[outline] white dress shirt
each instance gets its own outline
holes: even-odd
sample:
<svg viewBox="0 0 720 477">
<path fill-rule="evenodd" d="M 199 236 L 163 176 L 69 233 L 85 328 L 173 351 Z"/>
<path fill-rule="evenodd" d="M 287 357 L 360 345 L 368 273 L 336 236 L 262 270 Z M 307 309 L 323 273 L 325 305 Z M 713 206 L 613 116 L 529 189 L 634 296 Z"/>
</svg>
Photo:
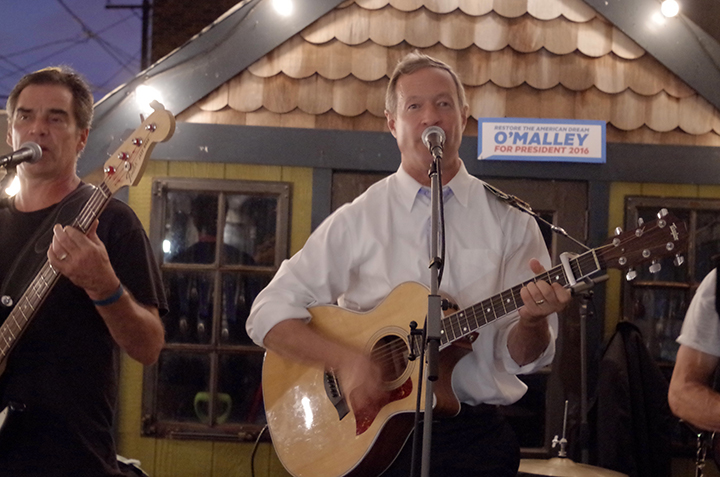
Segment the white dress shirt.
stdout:
<svg viewBox="0 0 720 477">
<path fill-rule="evenodd" d="M 363 194 L 328 217 L 309 238 L 302 250 L 284 262 L 270 284 L 256 297 L 247 324 L 247 332 L 261 346 L 266 333 L 280 321 L 293 318 L 310 318 L 307 307 L 336 303 L 350 310 L 367 311 L 375 307 L 396 287 L 411 280 L 429 287 L 430 277 L 427 226 L 431 206 L 417 194 L 422 186 L 401 168 L 397 172 L 373 185 Z M 529 265 L 530 258 L 537 258 L 549 270 L 550 260 L 542 236 L 533 218 L 507 205 L 485 190 L 482 181 L 470 176 L 464 165 L 447 186 L 453 191 L 445 206 L 446 247 L 445 268 L 440 289 L 442 295 L 452 297 L 462 310 L 534 277 Z M 527 388 L 515 375 L 534 371 L 550 363 L 554 357 L 558 315 L 550 315 L 551 344 L 536 361 L 521 367 L 514 362 L 507 348 L 508 331 L 520 317 L 515 312 L 482 328 L 473 346 L 473 351 L 458 362 L 453 372 L 453 388 L 460 401 L 471 404 L 510 404 L 521 398 Z"/>
<path fill-rule="evenodd" d="M 692 300 L 684 319 L 680 335 L 676 342 L 715 357 L 720 357 L 720 319 L 715 307 L 715 302 L 717 271 L 713 269 L 703 280 Z"/>
</svg>

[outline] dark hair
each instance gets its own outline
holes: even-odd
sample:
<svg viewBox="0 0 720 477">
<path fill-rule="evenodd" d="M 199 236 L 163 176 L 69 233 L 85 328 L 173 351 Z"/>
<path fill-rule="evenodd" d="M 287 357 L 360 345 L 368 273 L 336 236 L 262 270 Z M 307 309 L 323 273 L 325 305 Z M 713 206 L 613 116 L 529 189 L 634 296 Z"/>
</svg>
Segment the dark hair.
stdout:
<svg viewBox="0 0 720 477">
<path fill-rule="evenodd" d="M 385 111 L 391 114 L 395 114 L 397 107 L 397 83 L 401 75 L 409 75 L 421 69 L 429 67 L 437 68 L 448 72 L 456 85 L 459 104 L 459 108 L 461 109 L 467 106 L 467 102 L 464 88 L 458 76 L 450 66 L 443 62 L 415 50 L 404 57 L 400 60 L 391 76 L 386 92 L 385 101 Z"/>
<path fill-rule="evenodd" d="M 69 89 L 73 97 L 73 112 L 77 126 L 81 129 L 88 129 L 92 121 L 93 113 L 93 96 L 90 87 L 82 76 L 69 67 L 65 66 L 45 68 L 26 75 L 15 85 L 7 100 L 6 106 L 9 123 L 13 119 L 18 97 L 25 88 L 30 85 L 60 85 Z"/>
</svg>

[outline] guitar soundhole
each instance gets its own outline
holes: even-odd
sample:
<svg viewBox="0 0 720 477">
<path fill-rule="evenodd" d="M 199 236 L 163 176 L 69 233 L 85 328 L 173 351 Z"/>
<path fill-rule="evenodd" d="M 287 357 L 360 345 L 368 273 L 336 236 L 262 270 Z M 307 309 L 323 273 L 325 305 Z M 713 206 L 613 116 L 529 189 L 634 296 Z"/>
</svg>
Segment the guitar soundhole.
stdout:
<svg viewBox="0 0 720 477">
<path fill-rule="evenodd" d="M 383 381 L 387 383 L 393 382 L 400 378 L 407 368 L 409 351 L 406 342 L 401 337 L 394 335 L 387 335 L 378 340 L 374 345 L 371 352 L 371 357 L 374 362 L 378 364 L 381 370 Z"/>
</svg>

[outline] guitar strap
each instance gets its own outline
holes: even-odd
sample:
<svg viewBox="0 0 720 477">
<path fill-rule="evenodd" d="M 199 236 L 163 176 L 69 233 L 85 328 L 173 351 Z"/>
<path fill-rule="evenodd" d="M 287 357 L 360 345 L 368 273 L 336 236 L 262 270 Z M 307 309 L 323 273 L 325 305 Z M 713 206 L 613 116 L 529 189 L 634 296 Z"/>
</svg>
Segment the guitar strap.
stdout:
<svg viewBox="0 0 720 477">
<path fill-rule="evenodd" d="M 57 223 L 66 226 L 72 224 L 96 188 L 88 184 L 81 184 L 77 189 L 63 199 L 53 211 L 48 215 L 26 243 L 13 262 L 0 288 L 0 297 L 10 297 L 13 302 L 7 306 L 12 307 L 22 295 L 39 270 L 47 259 L 46 253 L 52 241 L 53 235 L 52 227 Z"/>
<path fill-rule="evenodd" d="M 486 182 L 482 182 L 485 188 L 499 199 L 518 209 L 535 217 L 538 215 L 533 211 L 531 206 L 526 202 L 511 194 L 508 194 L 495 187 L 491 185 Z"/>
</svg>

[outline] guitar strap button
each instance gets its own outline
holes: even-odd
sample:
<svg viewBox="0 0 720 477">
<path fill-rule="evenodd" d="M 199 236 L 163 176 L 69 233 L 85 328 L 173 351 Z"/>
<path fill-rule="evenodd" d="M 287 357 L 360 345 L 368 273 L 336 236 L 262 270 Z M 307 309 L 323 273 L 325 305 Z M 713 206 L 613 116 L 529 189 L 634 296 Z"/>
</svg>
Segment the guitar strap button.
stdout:
<svg viewBox="0 0 720 477">
<path fill-rule="evenodd" d="M 9 307 L 13 305 L 13 301 L 11 297 L 7 295 L 2 295 L 4 296 L 0 297 L 0 304 L 1 304 L 6 307 Z"/>
</svg>

